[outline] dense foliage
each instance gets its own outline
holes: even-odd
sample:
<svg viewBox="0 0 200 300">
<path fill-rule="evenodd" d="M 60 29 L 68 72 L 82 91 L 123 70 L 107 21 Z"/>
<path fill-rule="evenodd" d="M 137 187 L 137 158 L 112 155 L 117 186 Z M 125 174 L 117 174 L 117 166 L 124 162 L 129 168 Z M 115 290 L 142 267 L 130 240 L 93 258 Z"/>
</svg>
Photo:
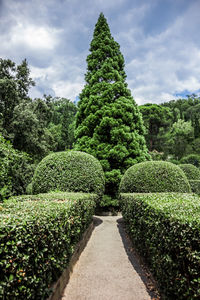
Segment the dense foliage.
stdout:
<svg viewBox="0 0 200 300">
<path fill-rule="evenodd" d="M 183 171 L 187 177 L 189 181 L 190 180 L 200 180 L 200 170 L 198 168 L 191 164 L 180 164 L 179 166 Z"/>
<path fill-rule="evenodd" d="M 123 193 L 142 192 L 146 193 L 153 192 L 180 192 L 185 193 L 191 191 L 189 183 L 187 178 L 183 171 L 177 166 L 169 162 L 159 161 L 149 161 L 147 162 L 143 162 L 135 165 L 131 167 L 127 170 L 122 178 L 120 185 L 120 192 Z"/>
<path fill-rule="evenodd" d="M 0 242 L 1 246 L 0 279 L 0 298 L 13 300 L 30 299 L 46 299 L 50 293 L 52 284 L 61 274 L 66 267 L 73 252 L 76 244 L 80 239 L 83 233 L 92 220 L 95 204 L 95 195 L 89 194 L 85 195 L 81 194 L 72 195 L 68 193 L 57 193 L 55 194 L 38 195 L 34 200 L 28 196 L 24 197 L 10 200 L 2 205 L 0 212 Z"/>
<path fill-rule="evenodd" d="M 33 175 L 34 170 L 34 166 L 28 154 L 15 150 L 10 142 L 5 140 L 0 133 L 0 201 L 1 201 L 8 197 L 12 195 L 22 194 L 25 193 L 27 185 L 29 184 Z"/>
<path fill-rule="evenodd" d="M 31 171 L 38 162 L 51 151 L 58 151 L 72 148 L 74 137 L 75 114 L 77 110 L 76 106 L 69 100 L 65 98 L 55 98 L 44 96 L 44 99 L 31 99 L 28 95 L 30 88 L 35 84 L 30 76 L 30 71 L 26 60 L 22 61 L 21 65 L 17 65 L 9 59 L 0 59 L 0 150 L 2 155 L 1 159 L 1 169 L 0 173 L 1 181 L 0 186 L 1 192 L 1 196 L 7 197 L 12 194 L 14 195 L 24 193 L 27 185 L 30 181 Z M 9 145 L 6 141 L 10 141 Z"/>
<path fill-rule="evenodd" d="M 186 99 L 180 99 L 162 103 L 161 105 L 155 104 L 146 104 L 139 106 L 140 112 L 142 113 L 146 129 L 145 137 L 147 142 L 148 149 L 151 151 L 155 150 L 163 154 L 162 158 L 172 161 L 179 160 L 184 157 L 191 154 L 200 155 L 200 97 L 193 94 L 192 95 L 188 95 Z"/>
<path fill-rule="evenodd" d="M 156 279 L 159 284 L 160 290 L 164 293 L 162 299 L 172 300 L 177 299 L 183 300 L 199 299 L 200 291 L 200 280 L 199 276 L 200 264 L 199 256 L 200 250 L 200 221 L 199 217 L 200 211 L 200 198 L 191 194 L 163 193 L 153 194 L 121 194 L 122 213 L 128 228 L 131 237 L 134 244 L 139 251 L 145 258 Z"/>
<path fill-rule="evenodd" d="M 188 155 L 182 158 L 180 161 L 181 164 L 192 164 L 197 167 L 200 168 L 200 155 L 196 154 L 192 154 Z"/>
<path fill-rule="evenodd" d="M 136 163 L 150 158 L 148 154 L 144 137 L 144 128 L 142 118 L 137 106 L 125 81 L 126 77 L 124 69 L 124 59 L 120 51 L 119 43 L 115 42 L 111 35 L 109 27 L 103 14 L 101 13 L 95 28 L 92 41 L 90 47 L 90 53 L 87 58 L 87 72 L 85 76 L 86 83 L 80 95 L 80 100 L 78 104 L 78 111 L 76 121 L 76 142 L 75 149 L 89 153 L 96 157 L 100 162 L 105 172 L 106 184 L 106 194 L 112 195 L 117 193 L 121 177 L 127 168 Z"/>
<path fill-rule="evenodd" d="M 32 190 L 35 194 L 59 190 L 57 191 L 80 192 L 86 192 L 98 194 L 100 197 L 104 191 L 104 174 L 101 166 L 97 159 L 90 155 L 89 154 L 77 151 L 67 151 L 65 152 L 59 152 L 51 154 L 45 157 L 38 165 L 36 169 L 33 177 L 32 186 Z"/>
<path fill-rule="evenodd" d="M 191 188 L 192 192 L 196 193 L 196 194 L 200 195 L 200 180 L 189 180 L 189 181 Z"/>
<path fill-rule="evenodd" d="M 168 107 L 164 107 L 160 105 L 154 104 L 149 104 L 151 103 L 139 106 L 139 109 L 142 114 L 143 119 L 146 130 L 145 139 L 146 137 L 147 144 L 149 151 L 158 150 L 159 152 L 162 148 L 163 138 L 163 131 L 166 131 L 169 127 L 172 118 L 172 114 L 169 108 Z"/>
</svg>

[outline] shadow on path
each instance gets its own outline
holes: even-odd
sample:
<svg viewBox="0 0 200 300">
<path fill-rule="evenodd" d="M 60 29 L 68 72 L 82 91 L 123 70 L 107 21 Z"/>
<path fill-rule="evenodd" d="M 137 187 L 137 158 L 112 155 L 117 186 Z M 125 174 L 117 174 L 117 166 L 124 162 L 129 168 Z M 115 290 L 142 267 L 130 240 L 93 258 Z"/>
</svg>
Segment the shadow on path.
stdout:
<svg viewBox="0 0 200 300">
<path fill-rule="evenodd" d="M 93 217 L 93 223 L 95 227 L 100 226 L 98 225 L 102 224 L 103 221 L 98 217 L 94 216 Z"/>
<path fill-rule="evenodd" d="M 143 269 L 140 261 L 136 254 L 132 251 L 133 247 L 132 243 L 130 242 L 132 241 L 127 238 L 127 234 L 125 230 L 125 223 L 123 219 L 124 218 L 121 218 L 117 219 L 117 225 L 124 247 L 130 262 L 137 273 L 138 274 L 145 285 L 148 293 L 151 298 L 156 300 L 157 299 L 161 299 L 155 286 L 155 283 L 153 279 L 149 277 L 152 277 L 150 274 L 147 278 L 147 275 Z M 151 273 L 149 272 L 148 272 L 149 274 Z"/>
</svg>

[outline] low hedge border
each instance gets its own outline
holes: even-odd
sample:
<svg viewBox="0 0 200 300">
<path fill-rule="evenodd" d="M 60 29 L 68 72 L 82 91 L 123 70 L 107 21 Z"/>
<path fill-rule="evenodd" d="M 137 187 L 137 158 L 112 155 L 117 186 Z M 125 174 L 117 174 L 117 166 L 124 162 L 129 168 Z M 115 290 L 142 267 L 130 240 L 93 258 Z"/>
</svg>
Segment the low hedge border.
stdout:
<svg viewBox="0 0 200 300">
<path fill-rule="evenodd" d="M 200 198 L 196 195 L 192 194 L 172 193 L 157 193 L 141 194 L 121 194 L 121 203 L 122 213 L 132 240 L 135 246 L 145 259 L 159 284 L 161 293 L 163 293 L 163 299 L 185 299 L 199 299 L 200 291 L 200 221 L 199 217 L 200 211 Z"/>
<path fill-rule="evenodd" d="M 77 243 L 81 239 L 82 235 L 92 220 L 95 206 L 96 195 L 90 194 L 51 193 L 51 194 L 33 196 L 36 198 L 31 200 L 32 196 L 20 197 L 14 197 L 2 204 L 0 211 L 0 232 L 1 256 L 0 267 L 1 271 L 0 276 L 0 299 L 45 299 L 50 295 L 52 283 L 56 281 L 68 264 Z"/>
<path fill-rule="evenodd" d="M 191 188 L 192 192 L 200 195 L 200 180 L 189 180 L 189 181 Z"/>
</svg>

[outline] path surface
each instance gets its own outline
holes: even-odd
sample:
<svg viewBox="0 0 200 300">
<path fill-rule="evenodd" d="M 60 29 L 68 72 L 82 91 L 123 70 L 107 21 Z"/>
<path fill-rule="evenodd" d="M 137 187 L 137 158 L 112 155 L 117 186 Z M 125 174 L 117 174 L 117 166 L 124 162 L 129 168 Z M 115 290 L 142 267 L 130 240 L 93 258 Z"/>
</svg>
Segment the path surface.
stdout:
<svg viewBox="0 0 200 300">
<path fill-rule="evenodd" d="M 143 272 L 135 258 L 129 256 L 127 242 L 123 228 L 123 222 L 121 217 L 105 216 L 107 217 L 95 217 L 95 228 L 90 239 L 75 266 L 69 282 L 64 291 L 62 300 L 143 300 L 148 300 L 153 298 L 148 294 L 144 283 Z"/>
</svg>

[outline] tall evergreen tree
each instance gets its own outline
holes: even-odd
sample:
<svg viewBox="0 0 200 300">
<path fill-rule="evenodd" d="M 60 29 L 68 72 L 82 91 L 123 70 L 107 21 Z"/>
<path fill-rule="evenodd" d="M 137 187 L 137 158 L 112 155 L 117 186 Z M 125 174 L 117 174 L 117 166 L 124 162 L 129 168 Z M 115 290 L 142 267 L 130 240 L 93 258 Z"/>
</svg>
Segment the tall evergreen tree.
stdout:
<svg viewBox="0 0 200 300">
<path fill-rule="evenodd" d="M 105 172 L 106 182 L 106 194 L 113 195 L 117 193 L 119 183 L 122 175 L 128 167 L 134 164 L 150 158 L 148 154 L 144 136 L 144 129 L 142 117 L 127 85 L 125 81 L 126 77 L 124 69 L 124 58 L 120 51 L 120 45 L 112 38 L 106 19 L 101 12 L 95 28 L 93 38 L 90 47 L 90 53 L 87 58 L 87 72 L 85 76 L 86 83 L 80 95 L 80 100 L 78 104 L 78 111 L 76 121 L 76 142 L 75 149 L 89 153 L 99 159 Z"/>
</svg>

